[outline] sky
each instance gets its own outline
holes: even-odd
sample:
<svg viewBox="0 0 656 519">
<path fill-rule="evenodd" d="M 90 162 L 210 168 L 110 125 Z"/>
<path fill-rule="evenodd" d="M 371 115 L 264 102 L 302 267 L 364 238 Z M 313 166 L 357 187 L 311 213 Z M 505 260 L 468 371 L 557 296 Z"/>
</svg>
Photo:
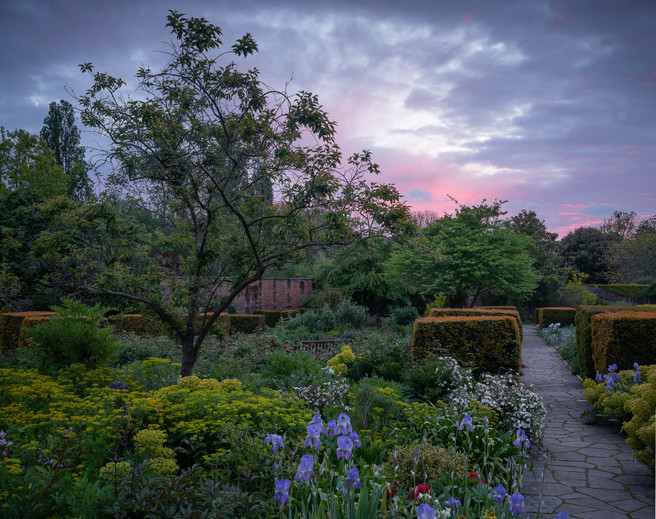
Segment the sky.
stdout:
<svg viewBox="0 0 656 519">
<path fill-rule="evenodd" d="M 337 127 L 337 140 L 345 156 L 367 148 L 382 171 L 377 181 L 394 184 L 414 211 L 453 212 L 457 203 L 469 205 L 501 199 L 509 216 L 530 209 L 561 237 L 574 228 L 597 225 L 617 211 L 635 211 L 641 219 L 656 213 L 656 0 L 323 0 L 241 0 L 229 2 L 218 0 L 0 0 L 0 125 L 9 130 L 21 128 L 38 134 L 51 102 L 63 99 L 75 103 L 71 93 L 81 94 L 91 83 L 80 71 L 78 65 L 89 61 L 100 71 L 124 78 L 134 90 L 134 74 L 140 66 L 161 67 L 170 33 L 165 26 L 169 8 L 220 25 L 226 46 L 250 32 L 259 45 L 259 54 L 239 62 L 242 68 L 258 67 L 263 81 L 272 86 L 315 93 Z M 93 136 L 84 132 L 83 144 L 95 147 Z"/>
</svg>

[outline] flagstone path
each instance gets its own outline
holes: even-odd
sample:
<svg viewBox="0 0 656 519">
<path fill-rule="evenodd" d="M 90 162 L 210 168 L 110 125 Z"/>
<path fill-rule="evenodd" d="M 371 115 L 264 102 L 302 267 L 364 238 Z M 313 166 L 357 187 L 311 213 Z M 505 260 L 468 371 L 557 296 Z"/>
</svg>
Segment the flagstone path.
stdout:
<svg viewBox="0 0 656 519">
<path fill-rule="evenodd" d="M 527 473 L 522 492 L 526 499 L 528 517 L 551 519 L 560 511 L 568 511 L 570 519 L 655 519 L 655 505 L 654 478 L 645 466 L 634 460 L 631 449 L 625 442 L 625 438 L 611 427 L 586 424 L 580 415 L 592 407 L 584 398 L 582 384 L 557 354 L 555 348 L 547 345 L 531 325 L 524 328 L 524 339 L 522 351 L 522 383 L 534 385 L 534 389 L 542 398 L 547 411 L 544 433 L 544 448 L 534 454 L 534 474 Z"/>
</svg>

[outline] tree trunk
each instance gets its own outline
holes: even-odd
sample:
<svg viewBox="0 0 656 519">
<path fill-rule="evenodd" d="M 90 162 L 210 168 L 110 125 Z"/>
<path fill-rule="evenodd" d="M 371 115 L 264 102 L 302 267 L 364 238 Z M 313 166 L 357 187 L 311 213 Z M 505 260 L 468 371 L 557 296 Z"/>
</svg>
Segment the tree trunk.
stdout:
<svg viewBox="0 0 656 519">
<path fill-rule="evenodd" d="M 182 349 L 181 377 L 185 377 L 193 375 L 193 369 L 195 365 L 198 353 L 198 348 L 195 348 L 194 337 L 189 338 L 191 339 L 187 338 L 181 343 Z"/>
</svg>

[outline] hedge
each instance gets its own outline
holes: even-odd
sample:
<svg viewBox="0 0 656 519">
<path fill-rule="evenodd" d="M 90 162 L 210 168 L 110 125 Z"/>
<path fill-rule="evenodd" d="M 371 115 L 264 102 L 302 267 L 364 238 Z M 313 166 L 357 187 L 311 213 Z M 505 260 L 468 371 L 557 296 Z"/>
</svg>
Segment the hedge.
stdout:
<svg viewBox="0 0 656 519">
<path fill-rule="evenodd" d="M 582 305 L 577 311 L 575 320 L 576 330 L 576 348 L 578 361 L 582 377 L 587 378 L 594 378 L 595 374 L 594 363 L 592 357 L 592 340 L 591 319 L 593 315 L 610 312 L 614 313 L 630 311 L 633 312 L 649 312 L 656 311 L 656 305 L 641 305 L 630 307 L 625 307 L 601 305 Z"/>
<path fill-rule="evenodd" d="M 10 351 L 16 349 L 19 344 L 19 339 L 24 319 L 33 317 L 54 315 L 55 312 L 35 311 L 28 311 L 26 312 L 8 312 L 0 315 L 0 352 Z"/>
<path fill-rule="evenodd" d="M 299 315 L 305 311 L 305 309 L 296 308 L 292 309 L 273 309 L 259 310 L 254 313 L 257 315 L 265 315 L 265 322 L 266 326 L 272 328 L 283 318 L 295 317 L 295 316 Z"/>
<path fill-rule="evenodd" d="M 20 350 L 20 348 L 30 347 L 31 345 L 29 341 L 31 334 L 28 330 L 33 327 L 44 323 L 50 320 L 51 316 L 49 315 L 36 315 L 34 316 L 28 316 L 23 319 L 19 336 L 17 346 Z"/>
<path fill-rule="evenodd" d="M 552 324 L 558 323 L 562 326 L 567 326 L 575 324 L 576 309 L 571 307 L 544 307 L 538 309 L 537 318 L 537 322 L 540 328 L 544 328 Z"/>
<path fill-rule="evenodd" d="M 435 308 L 431 309 L 430 316 L 435 317 L 460 316 L 510 316 L 516 319 L 518 325 L 521 342 L 523 339 L 523 335 L 522 320 L 518 310 L 514 307 L 504 308 L 490 308 L 478 307 L 476 308 Z"/>
<path fill-rule="evenodd" d="M 649 285 L 643 284 L 597 284 L 593 286 L 622 297 L 628 297 L 632 299 L 645 299 L 645 291 Z"/>
<path fill-rule="evenodd" d="M 616 364 L 619 370 L 632 368 L 636 362 L 640 365 L 656 364 L 656 311 L 648 312 L 638 312 L 624 311 L 613 313 L 607 312 L 593 315 L 591 319 L 592 337 L 592 356 L 595 370 L 605 373 L 609 365 Z"/>
<path fill-rule="evenodd" d="M 263 331 L 265 328 L 265 316 L 256 314 L 255 315 L 245 314 L 228 314 L 230 333 L 248 333 L 246 334 L 254 333 L 258 331 Z"/>
<path fill-rule="evenodd" d="M 520 332 L 516 317 L 510 316 L 479 315 L 473 316 L 426 317 L 415 320 L 412 342 L 412 354 L 416 359 L 430 353 L 454 357 L 459 361 L 471 365 L 475 373 L 487 372 L 496 373 L 507 370 L 519 372 L 521 365 L 521 345 Z"/>
</svg>

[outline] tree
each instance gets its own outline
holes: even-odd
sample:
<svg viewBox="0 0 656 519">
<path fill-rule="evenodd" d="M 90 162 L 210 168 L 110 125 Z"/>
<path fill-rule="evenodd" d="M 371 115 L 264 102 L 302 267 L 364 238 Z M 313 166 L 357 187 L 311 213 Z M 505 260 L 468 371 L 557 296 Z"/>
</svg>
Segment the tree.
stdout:
<svg viewBox="0 0 656 519">
<path fill-rule="evenodd" d="M 85 152 L 84 147 L 80 146 L 80 133 L 75 123 L 75 116 L 73 106 L 65 100 L 61 100 L 59 105 L 55 102 L 50 103 L 49 112 L 44 121 L 44 125 L 40 133 L 41 137 L 46 143 L 48 147 L 54 151 L 55 160 L 63 169 L 68 176 L 67 183 L 67 192 L 71 199 L 79 201 L 88 199 L 92 194 L 91 184 L 88 175 L 89 167 L 85 160 Z"/>
<path fill-rule="evenodd" d="M 317 284 L 328 285 L 339 289 L 345 297 L 350 298 L 362 305 L 367 306 L 372 313 L 380 313 L 386 310 L 387 306 L 393 303 L 408 303 L 408 295 L 404 286 L 391 282 L 384 267 L 385 262 L 390 256 L 396 245 L 391 240 L 383 239 L 357 243 L 340 249 L 328 260 L 323 264 L 316 279 Z"/>
<path fill-rule="evenodd" d="M 460 206 L 454 215 L 447 214 L 424 229 L 422 235 L 414 241 L 414 246 L 405 248 L 393 254 L 387 264 L 392 281 L 406 287 L 410 291 L 431 298 L 441 292 L 448 296 L 450 306 L 473 306 L 482 294 L 495 291 L 517 302 L 524 300 L 535 288 L 539 277 L 532 268 L 532 261 L 526 252 L 531 239 L 526 236 L 521 236 L 508 229 L 499 219 L 504 213 L 501 209 L 503 201 L 496 201 L 489 205 L 484 202 L 477 206 Z"/>
<path fill-rule="evenodd" d="M 45 273 L 33 254 L 32 247 L 36 239 L 50 224 L 49 218 L 52 207 L 66 203 L 66 175 L 54 159 L 54 154 L 39 137 L 22 130 L 9 132 L 0 126 L 0 308 L 22 309 L 27 306 L 46 306 L 53 302 L 45 292 L 44 278 Z"/>
<path fill-rule="evenodd" d="M 561 254 L 561 245 L 556 240 L 558 234 L 548 232 L 544 221 L 539 219 L 534 211 L 523 210 L 507 221 L 508 228 L 519 235 L 525 235 L 532 239 L 527 248 L 527 253 L 533 260 L 534 268 L 540 276 L 537 288 L 527 301 L 528 306 L 534 308 L 553 305 L 556 300 L 560 298 L 562 288 L 566 283 L 568 272 L 564 266 Z"/>
<path fill-rule="evenodd" d="M 256 69 L 240 71 L 233 59 L 246 58 L 258 49 L 249 33 L 238 40 L 229 51 L 221 51 L 220 28 L 201 18 L 190 18 L 171 10 L 167 25 L 175 36 L 167 52 L 169 61 L 158 73 L 143 67 L 137 72 L 139 98 L 122 97 L 123 80 L 95 71 L 91 63 L 80 68 L 93 76 L 93 85 L 79 98 L 82 122 L 110 139 L 112 146 L 107 155 L 118 166 L 111 179 L 122 185 L 166 194 L 168 229 L 163 233 L 151 233 L 147 242 L 125 243 L 121 258 L 99 252 L 103 247 L 87 247 L 88 262 L 95 261 L 98 277 L 85 288 L 93 293 L 119 296 L 141 304 L 167 325 L 182 346 L 182 376 L 191 374 L 202 343 L 222 310 L 248 285 L 262 277 L 267 270 L 281 268 L 309 249 L 348 243 L 403 229 L 409 220 L 408 209 L 393 186 L 367 181 L 367 175 L 379 173 L 368 151 L 352 155 L 345 169 L 341 164 L 341 152 L 334 139 L 335 127 L 313 94 L 303 92 L 293 95 L 264 86 Z M 224 281 L 230 282 L 229 294 L 220 298 L 213 289 Z M 162 260 L 173 255 L 177 258 L 174 267 Z M 142 206 L 153 210 L 149 200 L 142 195 Z"/>
<path fill-rule="evenodd" d="M 12 191 L 25 190 L 38 195 L 45 199 L 53 198 L 66 193 L 66 186 L 67 176 L 61 167 L 56 163 L 53 152 L 47 147 L 46 143 L 37 136 L 20 129 L 9 133 L 4 127 L 0 127 L 0 195 L 6 195 Z"/>
<path fill-rule="evenodd" d="M 610 267 L 609 254 L 611 244 L 620 240 L 618 235 L 605 233 L 599 229 L 590 227 L 581 227 L 567 234 L 561 241 L 563 248 L 563 256 L 568 265 L 583 273 L 588 275 L 588 283 L 607 283 L 609 279 L 608 271 Z"/>
<path fill-rule="evenodd" d="M 639 225 L 636 219 L 637 215 L 635 211 L 626 212 L 622 211 L 614 211 L 613 216 L 605 220 L 600 227 L 601 232 L 615 235 L 622 239 L 627 239 L 632 238 L 635 234 Z"/>
</svg>

